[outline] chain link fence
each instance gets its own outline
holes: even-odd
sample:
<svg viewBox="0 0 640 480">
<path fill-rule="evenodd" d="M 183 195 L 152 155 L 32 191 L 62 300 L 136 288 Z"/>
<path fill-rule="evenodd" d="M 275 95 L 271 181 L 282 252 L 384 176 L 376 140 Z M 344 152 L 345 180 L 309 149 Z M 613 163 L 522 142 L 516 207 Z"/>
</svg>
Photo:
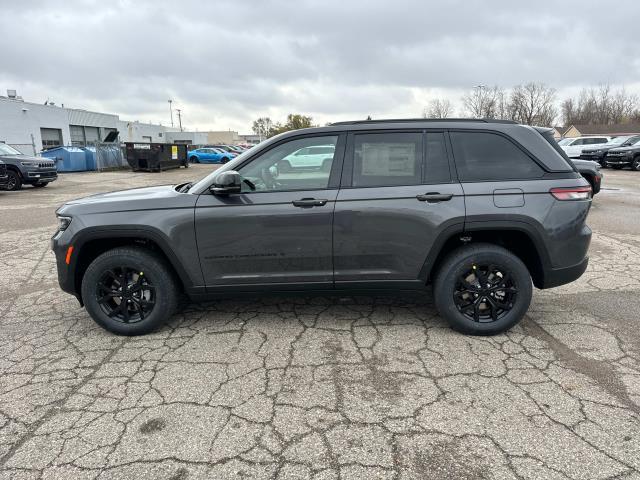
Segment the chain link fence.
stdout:
<svg viewBox="0 0 640 480">
<path fill-rule="evenodd" d="M 95 143 L 96 169 L 99 171 L 123 169 L 128 167 L 123 150 L 119 143 Z"/>
</svg>

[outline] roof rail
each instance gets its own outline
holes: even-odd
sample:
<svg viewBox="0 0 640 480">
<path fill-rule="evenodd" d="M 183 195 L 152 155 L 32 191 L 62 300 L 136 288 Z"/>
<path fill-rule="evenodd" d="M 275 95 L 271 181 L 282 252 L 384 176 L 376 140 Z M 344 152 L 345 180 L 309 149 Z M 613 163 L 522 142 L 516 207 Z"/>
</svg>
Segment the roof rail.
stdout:
<svg viewBox="0 0 640 480">
<path fill-rule="evenodd" d="M 437 123 L 444 122 L 481 122 L 486 123 L 509 124 L 517 124 L 517 122 L 510 120 L 493 119 L 483 118 L 479 119 L 471 118 L 439 118 L 435 119 L 415 118 L 409 118 L 407 119 L 391 119 L 369 120 L 364 120 L 344 121 L 331 123 L 332 126 L 339 125 L 373 124 L 384 123 L 416 123 L 433 122 Z"/>
</svg>

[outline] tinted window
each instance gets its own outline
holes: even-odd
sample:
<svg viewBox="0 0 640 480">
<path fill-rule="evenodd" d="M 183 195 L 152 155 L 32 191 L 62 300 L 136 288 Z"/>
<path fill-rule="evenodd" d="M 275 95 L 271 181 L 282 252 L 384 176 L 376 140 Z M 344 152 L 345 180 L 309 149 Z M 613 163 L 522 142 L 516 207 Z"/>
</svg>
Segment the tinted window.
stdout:
<svg viewBox="0 0 640 480">
<path fill-rule="evenodd" d="M 485 132 L 450 132 L 457 171 L 461 181 L 474 181 L 538 178 L 544 174 L 543 170 L 526 154 L 511 141 L 501 135 Z"/>
<path fill-rule="evenodd" d="M 248 164 L 238 170 L 241 175 L 255 185 L 257 191 L 315 190 L 327 188 L 338 136 L 324 136 L 322 137 L 311 137 L 289 141 L 277 146 L 254 159 Z M 308 152 L 310 146 L 322 146 L 326 154 L 312 155 L 303 152 Z M 254 191 L 244 182 L 241 191 L 246 192 Z"/>
<path fill-rule="evenodd" d="M 426 138 L 426 162 L 425 183 L 430 184 L 450 182 L 451 178 L 450 173 L 444 133 L 427 133 Z"/>
<path fill-rule="evenodd" d="M 352 183 L 354 187 L 388 186 L 399 185 L 413 185 L 421 183 L 422 171 L 421 167 L 422 159 L 422 135 L 418 133 L 383 133 L 381 134 L 359 134 L 354 137 L 353 179 Z"/>
</svg>

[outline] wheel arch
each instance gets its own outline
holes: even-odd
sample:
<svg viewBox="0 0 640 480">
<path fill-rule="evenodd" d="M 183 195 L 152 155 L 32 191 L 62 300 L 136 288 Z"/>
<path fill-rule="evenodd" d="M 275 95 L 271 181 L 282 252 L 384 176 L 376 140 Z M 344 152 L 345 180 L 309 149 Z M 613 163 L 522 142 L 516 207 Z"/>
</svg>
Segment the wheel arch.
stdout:
<svg viewBox="0 0 640 480">
<path fill-rule="evenodd" d="M 76 253 L 69 268 L 73 271 L 73 284 L 76 296 L 81 300 L 81 285 L 84 274 L 90 263 L 101 254 L 109 250 L 124 246 L 133 246 L 153 251 L 164 259 L 174 275 L 182 291 L 186 292 L 193 284 L 186 271 L 161 234 L 150 230 L 110 230 L 96 229 L 84 233 L 79 237 L 74 238 L 72 242 Z"/>
<path fill-rule="evenodd" d="M 433 276 L 449 253 L 458 248 L 467 244 L 480 243 L 489 243 L 499 245 L 510 251 L 523 261 L 530 273 L 534 284 L 537 288 L 541 288 L 544 283 L 544 272 L 549 268 L 551 263 L 545 246 L 539 233 L 535 231 L 535 227 L 523 222 L 472 222 L 465 224 L 464 229 L 456 226 L 445 230 L 439 235 L 420 273 L 420 279 L 428 283 L 432 280 Z"/>
</svg>

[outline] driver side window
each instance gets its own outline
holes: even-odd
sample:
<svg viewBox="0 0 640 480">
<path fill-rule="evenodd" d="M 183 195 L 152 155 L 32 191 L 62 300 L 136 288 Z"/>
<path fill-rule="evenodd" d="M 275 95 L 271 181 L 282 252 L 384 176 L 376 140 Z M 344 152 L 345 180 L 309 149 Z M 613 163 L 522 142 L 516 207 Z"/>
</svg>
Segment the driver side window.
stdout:
<svg viewBox="0 0 640 480">
<path fill-rule="evenodd" d="M 333 164 L 338 136 L 322 136 L 298 139 L 289 141 L 269 150 L 238 170 L 241 176 L 248 181 L 242 183 L 242 192 L 261 191 L 314 190 L 324 189 L 328 187 L 330 173 Z M 250 186 L 255 186 L 255 190 Z"/>
</svg>

